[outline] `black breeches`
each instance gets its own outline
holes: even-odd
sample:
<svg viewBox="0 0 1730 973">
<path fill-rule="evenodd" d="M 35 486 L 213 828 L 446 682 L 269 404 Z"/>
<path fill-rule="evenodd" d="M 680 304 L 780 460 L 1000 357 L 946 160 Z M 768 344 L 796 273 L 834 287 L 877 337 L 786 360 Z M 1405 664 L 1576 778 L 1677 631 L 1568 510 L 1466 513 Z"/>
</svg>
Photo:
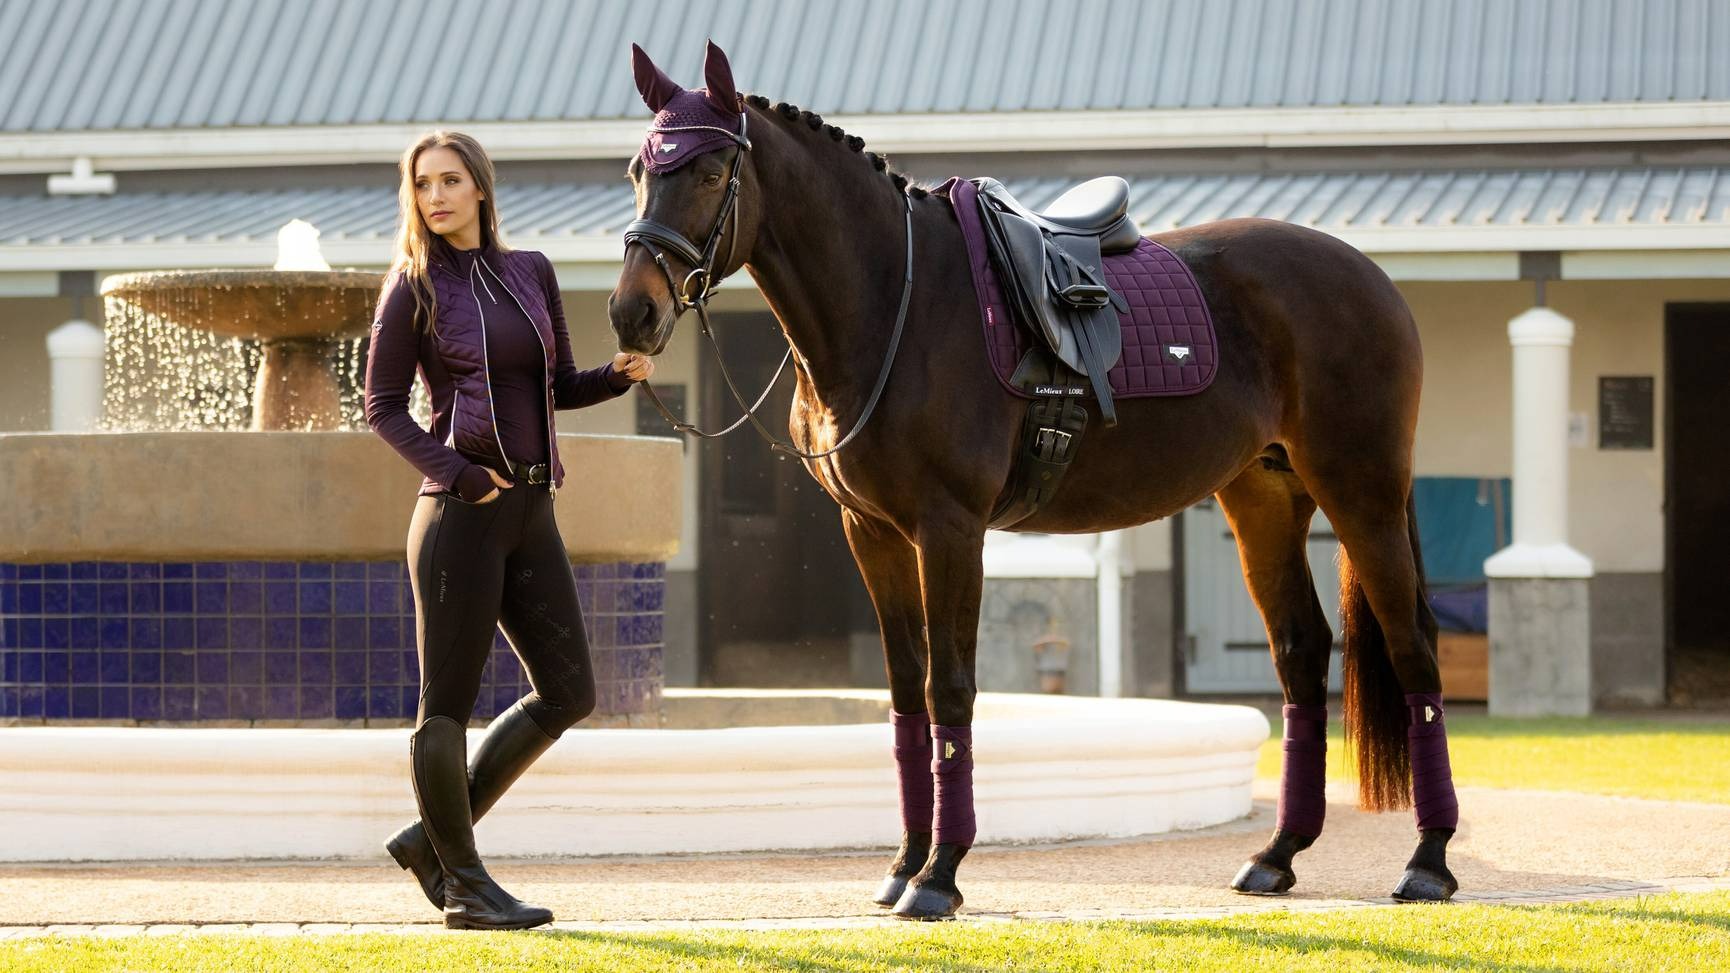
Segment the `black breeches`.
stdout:
<svg viewBox="0 0 1730 973">
<path fill-rule="evenodd" d="M 546 486 L 519 482 L 488 504 L 468 504 L 449 494 L 420 496 L 410 528 L 407 551 L 415 603 L 421 683 L 416 725 L 433 716 L 445 716 L 466 726 L 474 706 L 496 626 L 501 628 L 521 661 L 533 690 L 522 700 L 527 713 L 544 732 L 555 738 L 594 710 L 595 685 L 574 576 L 554 518 L 552 498 Z"/>
</svg>

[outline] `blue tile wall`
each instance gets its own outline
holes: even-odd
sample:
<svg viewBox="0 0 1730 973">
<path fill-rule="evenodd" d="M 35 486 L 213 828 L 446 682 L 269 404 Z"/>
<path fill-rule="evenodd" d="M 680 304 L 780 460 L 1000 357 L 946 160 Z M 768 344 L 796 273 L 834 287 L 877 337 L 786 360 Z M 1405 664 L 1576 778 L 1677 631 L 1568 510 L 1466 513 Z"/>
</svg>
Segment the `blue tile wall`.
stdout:
<svg viewBox="0 0 1730 973">
<path fill-rule="evenodd" d="M 0 563 L 0 725 L 71 721 L 179 723 L 256 721 L 396 725 L 412 722 L 419 690 L 412 593 L 403 562 L 140 562 Z M 615 563 L 573 566 L 597 680 L 598 714 L 617 715 L 654 712 L 661 707 L 664 564 Z M 476 706 L 476 718 L 491 718 L 530 690 L 527 678 L 501 633 L 496 635 Z"/>
</svg>

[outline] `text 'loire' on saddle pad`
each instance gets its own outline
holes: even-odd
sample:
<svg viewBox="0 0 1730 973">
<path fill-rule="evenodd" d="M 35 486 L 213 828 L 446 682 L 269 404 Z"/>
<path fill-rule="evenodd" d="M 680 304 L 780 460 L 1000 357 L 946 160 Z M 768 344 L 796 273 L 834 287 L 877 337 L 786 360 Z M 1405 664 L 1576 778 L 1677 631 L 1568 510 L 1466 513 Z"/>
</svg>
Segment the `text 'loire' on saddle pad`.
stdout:
<svg viewBox="0 0 1730 973">
<path fill-rule="evenodd" d="M 1120 398 L 1183 395 L 1201 392 L 1211 383 L 1217 367 L 1217 344 L 1210 313 L 1191 272 L 1169 249 L 1144 238 L 1134 251 L 1103 257 L 1104 282 L 1128 301 L 1130 312 L 1119 315 L 1123 333 L 1123 353 L 1108 375 L 1114 395 Z M 953 179 L 935 191 L 949 196 L 966 242 L 971 272 L 981 309 L 988 355 L 1001 384 L 1016 396 L 1033 397 L 1009 381 L 1017 365 L 1030 346 L 1030 335 L 1012 320 L 1002 290 L 987 254 L 985 232 L 977 209 L 977 189 L 966 179 Z"/>
</svg>

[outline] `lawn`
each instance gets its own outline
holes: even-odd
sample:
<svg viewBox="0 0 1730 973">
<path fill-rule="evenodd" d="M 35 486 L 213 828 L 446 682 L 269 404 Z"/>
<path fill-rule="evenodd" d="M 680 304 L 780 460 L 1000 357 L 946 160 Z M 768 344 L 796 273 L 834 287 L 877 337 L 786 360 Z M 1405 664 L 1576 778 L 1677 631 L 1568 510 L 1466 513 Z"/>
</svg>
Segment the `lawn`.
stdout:
<svg viewBox="0 0 1730 973">
<path fill-rule="evenodd" d="M 1462 785 L 1568 791 L 1730 804 L 1730 722 L 1655 720 L 1616 717 L 1511 719 L 1449 714 L 1448 719 L 1451 762 L 1456 782 Z M 1347 780 L 1355 778 L 1355 764 L 1346 757 L 1338 721 L 1329 725 L 1328 779 Z M 1258 764 L 1258 775 L 1277 779 L 1280 765 L 1279 724 L 1274 719 L 1274 738 L 1262 747 Z"/>
<path fill-rule="evenodd" d="M 210 935 L 108 939 L 85 937 L 0 942 L 0 970 L 29 971 L 174 969 L 178 971 L 510 969 L 673 971 L 699 970 L 866 971 L 909 969 L 954 971 L 1183 970 L 1397 970 L 1442 968 L 1476 970 L 1723 970 L 1730 953 L 1730 893 L 1707 893 L 1547 907 L 1458 906 L 1353 909 L 1315 913 L 1267 913 L 1226 919 L 1140 923 L 1062 923 L 948 924 L 826 931 L 372 935 L 297 937 Z"/>
</svg>

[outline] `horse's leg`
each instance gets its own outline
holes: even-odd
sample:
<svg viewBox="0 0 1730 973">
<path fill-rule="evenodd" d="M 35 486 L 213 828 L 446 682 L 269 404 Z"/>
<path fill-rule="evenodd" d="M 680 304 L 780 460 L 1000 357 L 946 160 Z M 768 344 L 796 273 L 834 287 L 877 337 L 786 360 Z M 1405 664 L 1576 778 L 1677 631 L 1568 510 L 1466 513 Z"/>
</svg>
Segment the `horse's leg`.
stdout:
<svg viewBox="0 0 1730 973">
<path fill-rule="evenodd" d="M 931 766 L 934 779 L 935 813 L 931 854 L 893 909 L 897 917 L 907 919 L 939 919 L 952 916 L 964 900 L 956 884 L 956 869 L 970 848 L 975 835 L 971 726 L 976 693 L 975 670 L 976 642 L 982 583 L 983 520 L 957 508 L 924 519 L 917 531 L 918 563 L 929 652 L 926 692 L 935 750 Z"/>
<path fill-rule="evenodd" d="M 929 857 L 933 811 L 932 749 L 924 689 L 926 653 L 923 610 L 916 549 L 893 526 L 843 510 L 842 518 L 846 536 L 873 602 L 880 628 L 891 695 L 894 750 L 899 776 L 903 834 L 901 847 L 873 901 L 882 906 L 895 906 L 908 884 Z"/>
<path fill-rule="evenodd" d="M 1421 839 L 1392 897 L 1402 901 L 1438 901 L 1450 898 L 1459 888 L 1446 863 L 1446 847 L 1458 825 L 1458 809 L 1448 759 L 1436 645 L 1437 625 L 1427 603 L 1408 468 L 1395 462 L 1371 468 L 1347 459 L 1335 469 L 1306 471 L 1301 453 L 1293 453 L 1293 463 L 1335 528 L 1345 553 L 1341 563 L 1341 600 L 1345 655 L 1347 729 L 1359 753 L 1360 806 L 1377 811 L 1413 805 Z M 1376 455 L 1360 442 L 1353 451 L 1362 456 Z"/>
<path fill-rule="evenodd" d="M 1291 862 L 1296 853 L 1308 848 L 1321 833 L 1325 811 L 1325 773 L 1328 665 L 1333 635 L 1316 593 L 1307 558 L 1306 541 L 1315 503 L 1293 473 L 1266 470 L 1258 462 L 1216 494 L 1237 540 L 1247 586 L 1264 619 L 1274 664 L 1284 691 L 1284 758 L 1276 829 L 1270 843 L 1243 866 L 1230 885 L 1242 894 L 1284 895 L 1296 882 Z"/>
</svg>

